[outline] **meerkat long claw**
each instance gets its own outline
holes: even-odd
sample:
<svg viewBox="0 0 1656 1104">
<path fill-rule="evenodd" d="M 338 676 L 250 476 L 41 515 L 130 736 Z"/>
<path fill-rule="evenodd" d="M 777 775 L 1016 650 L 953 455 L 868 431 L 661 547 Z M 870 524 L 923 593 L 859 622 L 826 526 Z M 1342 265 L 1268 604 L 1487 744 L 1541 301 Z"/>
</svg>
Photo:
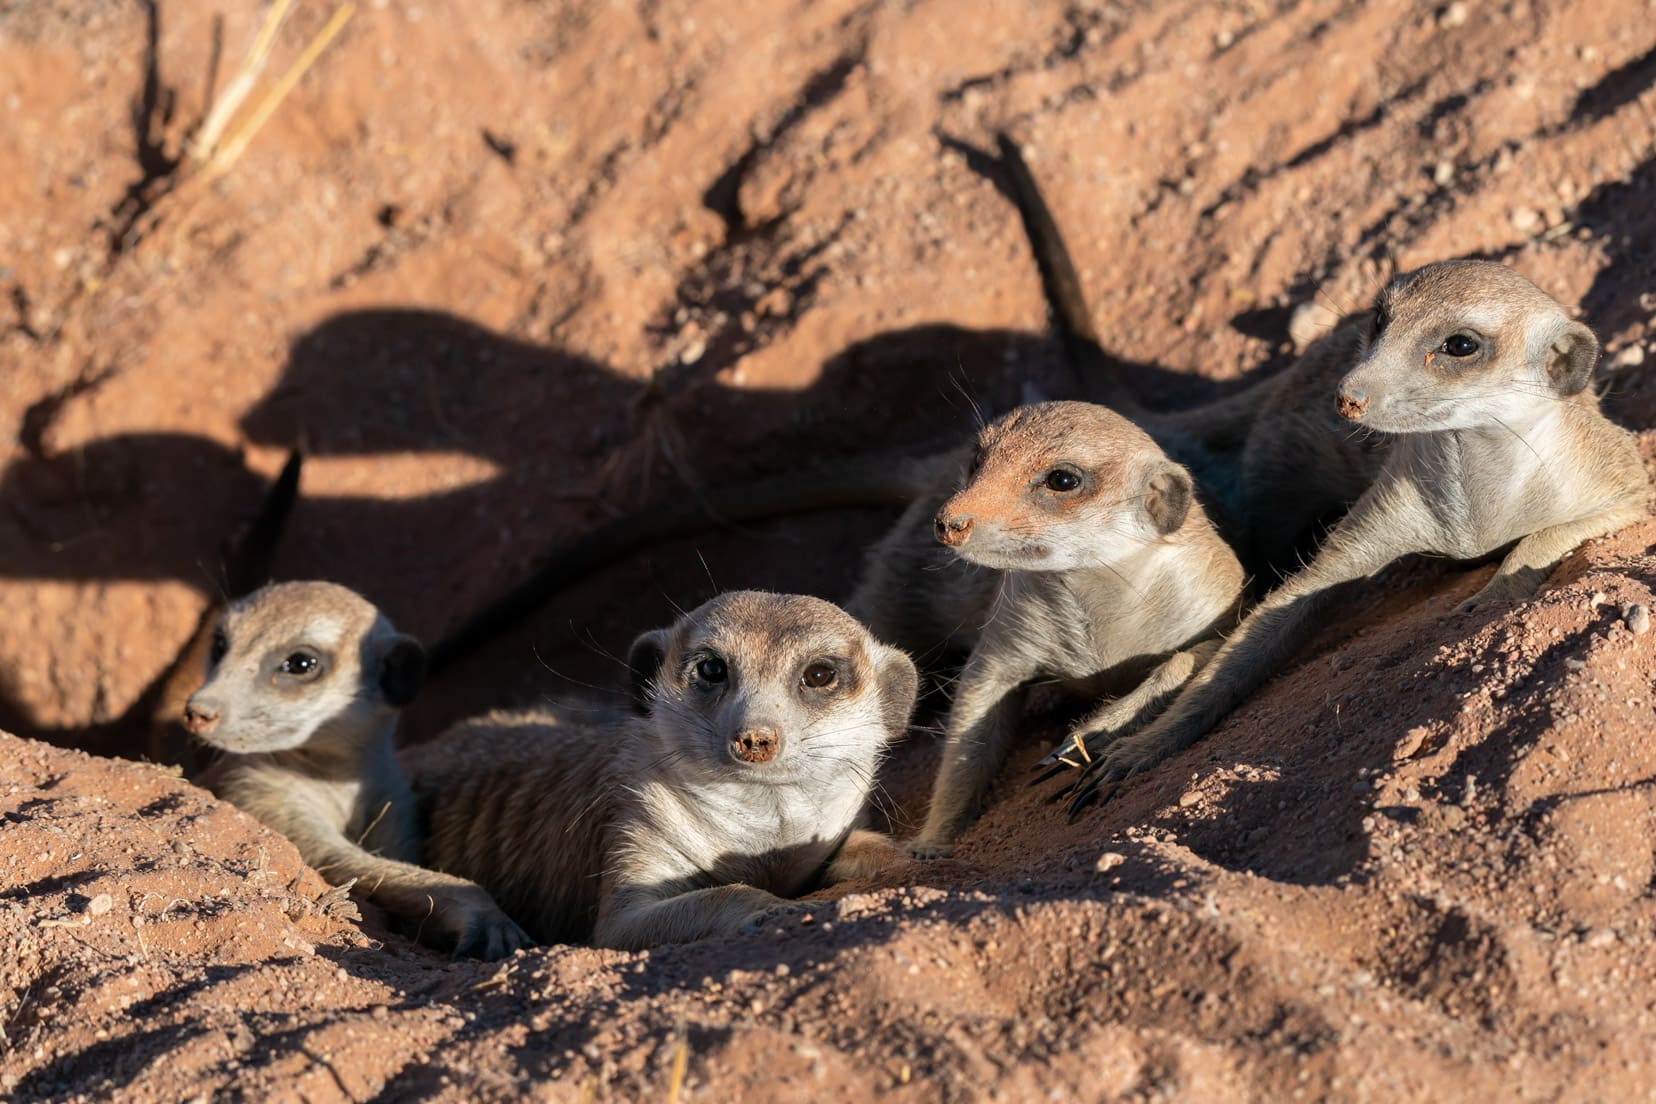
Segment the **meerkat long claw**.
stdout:
<svg viewBox="0 0 1656 1104">
<path fill-rule="evenodd" d="M 1066 792 L 1074 795 L 1068 812 L 1072 821 L 1089 806 L 1095 804 L 1106 804 L 1115 797 L 1121 783 L 1140 771 L 1136 768 L 1112 759 L 1099 758 L 1093 761 L 1077 782 Z"/>
<path fill-rule="evenodd" d="M 1073 760 L 1072 755 L 1078 754 L 1086 761 L 1090 761 L 1084 748 L 1078 748 L 1076 740 L 1071 736 L 1061 741 L 1056 747 L 1033 766 L 1031 770 L 1039 770 L 1061 764 L 1074 768 L 1084 765 Z"/>
<path fill-rule="evenodd" d="M 1030 772 L 1033 773 L 1061 768 L 1062 764 L 1057 750 L 1044 757 L 1031 766 Z"/>
<path fill-rule="evenodd" d="M 1069 799 L 1077 792 L 1074 782 L 1058 787 L 1052 792 L 1043 798 L 1043 804 L 1052 805 Z"/>
<path fill-rule="evenodd" d="M 1030 780 L 1028 784 L 1032 788 L 1075 769 L 1074 765 L 1066 762 L 1062 762 L 1047 769 Z M 1037 769 L 1041 766 L 1037 763 Z"/>
<path fill-rule="evenodd" d="M 1071 822 L 1077 819 L 1089 806 L 1102 802 L 1096 779 L 1083 784 L 1078 784 L 1071 792 L 1073 797 L 1068 808 L 1068 817 Z"/>
</svg>

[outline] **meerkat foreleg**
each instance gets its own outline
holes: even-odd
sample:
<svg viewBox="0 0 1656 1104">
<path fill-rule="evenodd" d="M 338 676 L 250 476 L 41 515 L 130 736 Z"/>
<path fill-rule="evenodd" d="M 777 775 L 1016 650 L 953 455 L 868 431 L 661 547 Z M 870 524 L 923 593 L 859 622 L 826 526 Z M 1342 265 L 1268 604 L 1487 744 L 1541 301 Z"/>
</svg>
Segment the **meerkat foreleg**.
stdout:
<svg viewBox="0 0 1656 1104">
<path fill-rule="evenodd" d="M 1315 561 L 1263 599 L 1161 715 L 1137 732 L 1117 739 L 1087 765 L 1075 791 L 1072 814 L 1097 799 L 1099 787 L 1143 772 L 1198 740 L 1281 667 L 1314 631 L 1319 614 L 1327 609 L 1343 584 L 1367 577 L 1401 556 L 1423 549 L 1420 540 L 1409 541 L 1420 507 L 1411 497 L 1367 494 L 1329 537 Z"/>
<path fill-rule="evenodd" d="M 1085 767 L 1100 755 L 1109 743 L 1126 735 L 1152 720 L 1218 650 L 1222 641 L 1216 638 L 1201 642 L 1171 656 L 1155 668 L 1140 684 L 1127 694 L 1104 703 L 1077 723 L 1067 738 L 1035 767 L 1045 770 L 1035 781 L 1044 781 L 1067 769 Z"/>
<path fill-rule="evenodd" d="M 1012 665 L 983 660 L 986 649 L 980 645 L 960 676 L 960 687 L 948 717 L 946 740 L 924 827 L 919 835 L 904 846 L 916 858 L 940 858 L 952 853 L 954 839 L 976 818 L 980 802 L 1004 761 L 1022 713 L 1026 696 L 1021 684 L 1033 673 Z"/>
<path fill-rule="evenodd" d="M 371 901 L 419 929 L 418 936 L 433 928 L 453 943 L 454 955 L 496 960 L 534 943 L 499 907 L 490 894 L 475 883 L 409 863 L 372 854 L 326 826 L 312 823 L 279 829 L 297 846 L 302 856 L 333 885 L 351 881 Z"/>
<path fill-rule="evenodd" d="M 1493 577 L 1471 598 L 1460 604 L 1457 612 L 1468 612 L 1490 602 L 1521 601 L 1533 596 L 1559 561 L 1586 541 L 1614 532 L 1644 516 L 1643 509 L 1624 506 L 1536 531 L 1519 540 L 1503 560 Z"/>
<path fill-rule="evenodd" d="M 741 883 L 698 889 L 662 898 L 642 889 L 619 888 L 600 911 L 593 939 L 597 946 L 622 950 L 637 950 L 668 943 L 687 942 L 708 937 L 738 934 L 770 913 L 799 906 L 764 890 Z"/>
<path fill-rule="evenodd" d="M 845 881 L 877 877 L 894 868 L 909 864 L 913 858 L 894 840 L 885 834 L 866 829 L 852 829 L 824 872 L 823 882 L 830 885 Z"/>
</svg>

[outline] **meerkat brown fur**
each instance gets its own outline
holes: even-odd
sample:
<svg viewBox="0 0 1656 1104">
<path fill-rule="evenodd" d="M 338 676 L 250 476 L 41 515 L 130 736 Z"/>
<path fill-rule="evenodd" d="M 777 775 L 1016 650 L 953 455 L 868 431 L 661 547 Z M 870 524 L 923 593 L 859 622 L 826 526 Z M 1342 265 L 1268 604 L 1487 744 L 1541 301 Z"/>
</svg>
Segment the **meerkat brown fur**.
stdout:
<svg viewBox="0 0 1656 1104">
<path fill-rule="evenodd" d="M 958 457 L 956 489 L 916 502 L 871 554 L 868 573 L 848 607 L 880 636 L 919 651 L 942 645 L 970 649 L 946 723 L 946 742 L 925 826 L 909 847 L 918 857 L 942 856 L 977 813 L 978 805 L 1006 757 L 1032 679 L 1052 678 L 1102 704 L 1079 723 L 1068 746 L 1084 748 L 1128 731 L 1156 713 L 1217 646 L 1217 635 L 1236 624 L 1244 579 L 1240 564 L 1195 501 L 1191 477 L 1138 428 L 1102 405 L 1051 401 L 1018 408 L 985 428 L 973 450 Z"/>
<path fill-rule="evenodd" d="M 740 591 L 717 596 L 667 628 L 641 634 L 629 653 L 637 712 L 584 721 L 543 714 L 497 714 L 467 723 L 413 752 L 408 761 L 429 822 L 428 857 L 435 867 L 478 881 L 537 939 L 629 949 L 738 933 L 822 881 L 835 881 L 906 859 L 892 842 L 859 826 L 885 746 L 903 734 L 918 688 L 915 666 L 903 652 L 879 642 L 839 607 L 812 597 Z"/>
<path fill-rule="evenodd" d="M 1350 425 L 1387 435 L 1383 466 L 1306 567 L 1268 595 L 1159 719 L 1113 745 L 1091 764 L 1077 800 L 1090 800 L 1099 785 L 1139 773 L 1199 738 L 1280 667 L 1306 637 L 1340 585 L 1370 576 L 1400 557 L 1417 552 L 1473 561 L 1509 548 L 1491 580 L 1461 609 L 1531 597 L 1557 562 L 1587 540 L 1614 532 L 1646 515 L 1650 486 L 1632 437 L 1605 419 L 1590 385 L 1600 346 L 1592 332 L 1531 282 L 1500 264 L 1478 261 L 1438 262 L 1396 279 L 1379 295 L 1363 340 L 1330 402 Z"/>
<path fill-rule="evenodd" d="M 213 637 L 206 681 L 187 701 L 184 722 L 193 735 L 222 753 L 200 779 L 207 788 L 289 839 L 307 862 L 334 884 L 353 881 L 364 896 L 411 926 L 422 938 L 452 946 L 456 953 L 499 959 L 530 941 L 478 885 L 417 866 L 421 849 L 414 800 L 392 742 L 399 710 L 412 699 L 420 683 L 424 656 L 417 641 L 396 632 L 379 610 L 351 590 L 326 582 L 298 582 L 267 586 L 228 606 Z"/>
</svg>

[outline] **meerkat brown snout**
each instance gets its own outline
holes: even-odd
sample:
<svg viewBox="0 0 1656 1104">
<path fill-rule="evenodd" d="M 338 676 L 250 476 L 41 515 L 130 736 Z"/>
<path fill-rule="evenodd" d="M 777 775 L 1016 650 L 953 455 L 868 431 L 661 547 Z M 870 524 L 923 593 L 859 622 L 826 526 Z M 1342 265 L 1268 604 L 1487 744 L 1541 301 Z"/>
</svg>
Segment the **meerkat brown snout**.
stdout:
<svg viewBox="0 0 1656 1104">
<path fill-rule="evenodd" d="M 362 893 L 434 943 L 452 945 L 456 952 L 496 959 L 529 942 L 478 886 L 419 867 L 419 834 L 412 794 L 395 755 L 393 739 L 399 711 L 418 692 L 424 654 L 415 640 L 397 632 L 379 610 L 349 589 L 326 582 L 297 582 L 270 585 L 227 607 L 213 638 L 206 681 L 185 703 L 185 724 L 194 736 L 223 753 L 203 775 L 201 784 L 292 841 L 304 859 L 335 885 L 354 880 Z"/>
<path fill-rule="evenodd" d="M 859 826 L 884 747 L 903 733 L 916 696 L 917 674 L 907 655 L 878 641 L 841 609 L 816 597 L 733 591 L 712 599 L 667 628 L 640 635 L 630 653 L 635 709 L 594 722 L 527 714 L 495 714 L 462 725 L 409 757 L 416 788 L 429 812 L 429 856 L 434 866 L 482 883 L 537 939 L 630 949 L 736 933 L 824 879 L 830 882 L 903 859 L 895 844 Z"/>
</svg>

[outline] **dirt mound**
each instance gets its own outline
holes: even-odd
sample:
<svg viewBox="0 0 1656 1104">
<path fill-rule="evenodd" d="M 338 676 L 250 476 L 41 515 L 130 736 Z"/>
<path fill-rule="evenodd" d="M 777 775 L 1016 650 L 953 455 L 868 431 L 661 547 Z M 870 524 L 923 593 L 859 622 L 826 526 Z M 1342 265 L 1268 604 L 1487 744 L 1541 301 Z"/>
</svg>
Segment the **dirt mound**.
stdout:
<svg viewBox="0 0 1656 1104">
<path fill-rule="evenodd" d="M 1574 554 L 1534 603 L 1467 615 L 1451 612 L 1488 573 L 1402 564 L 1361 590 L 1298 661 L 1209 738 L 1074 823 L 1021 780 L 1063 723 L 1043 713 L 957 859 L 837 895 L 788 931 L 636 954 L 542 948 L 499 966 L 448 962 L 351 915 L 284 842 L 158 768 L 84 754 L 138 754 L 131 708 L 196 625 L 222 545 L 295 443 L 312 457 L 277 572 L 355 585 L 409 631 L 434 639 L 561 537 L 698 481 L 958 433 L 1027 393 L 1071 388 L 1020 227 L 991 156 L 996 128 L 1019 136 L 1083 272 L 1099 327 L 1128 380 L 1159 406 L 1192 402 L 1286 363 L 1290 309 L 1314 295 L 1351 307 L 1393 270 L 1456 254 L 1499 258 L 1574 305 L 1606 341 L 1607 407 L 1656 459 L 1656 28 L 1649 3 L 1247 4 L 954 0 L 745 3 L 366 5 L 224 177 L 178 188 L 186 134 L 255 32 L 255 13 L 191 1 L 23 3 L 0 11 L 0 549 L 0 726 L 35 740 L 0 737 L 0 946 L 0 1088 L 16 1097 L 520 1098 L 526 1085 L 569 1099 L 1510 1098 L 1617 1099 L 1652 1089 L 1656 650 L 1622 607 L 1654 604 L 1656 522 Z M 413 739 L 484 707 L 612 686 L 629 639 L 721 587 L 764 586 L 843 597 L 884 515 L 854 512 L 679 541 L 602 572 L 433 686 L 408 720 Z M 899 827 L 921 812 L 934 746 L 917 736 L 884 780 Z M 331 14 L 306 2 L 277 37 L 278 72 Z"/>
</svg>

